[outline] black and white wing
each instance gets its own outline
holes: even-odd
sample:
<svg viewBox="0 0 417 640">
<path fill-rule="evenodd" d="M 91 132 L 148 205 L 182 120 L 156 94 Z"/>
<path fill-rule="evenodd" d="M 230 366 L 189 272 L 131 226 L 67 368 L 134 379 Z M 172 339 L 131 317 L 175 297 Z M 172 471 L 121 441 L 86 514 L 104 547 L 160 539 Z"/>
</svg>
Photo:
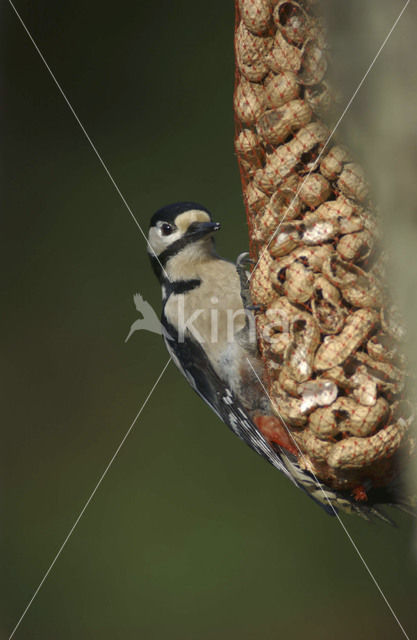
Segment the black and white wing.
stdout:
<svg viewBox="0 0 417 640">
<path fill-rule="evenodd" d="M 296 486 L 305 490 L 330 513 L 335 514 L 327 503 L 323 503 L 320 499 L 321 483 L 317 483 L 311 475 L 300 469 L 294 457 L 282 451 L 278 451 L 273 448 L 255 425 L 246 411 L 231 389 L 228 388 L 215 371 L 202 347 L 190 336 L 183 342 L 178 342 L 176 330 L 169 324 L 163 321 L 164 337 L 167 348 L 174 362 L 186 378 L 190 385 L 228 427 L 244 442 L 292 481 Z M 317 491 L 317 496 L 312 495 Z"/>
<path fill-rule="evenodd" d="M 388 520 L 383 513 L 371 506 L 360 505 L 342 494 L 329 488 L 307 471 L 301 469 L 295 457 L 283 450 L 274 449 L 255 425 L 246 411 L 232 390 L 228 388 L 215 371 L 202 347 L 189 335 L 184 342 L 178 341 L 178 336 L 175 328 L 163 319 L 162 323 L 164 339 L 168 350 L 178 368 L 198 395 L 203 399 L 218 416 L 236 435 L 257 453 L 280 471 L 298 487 L 303 490 L 330 515 L 336 515 L 339 508 L 347 512 L 354 512 L 367 519 L 372 515 L 384 520 Z"/>
<path fill-rule="evenodd" d="M 187 336 L 185 341 L 181 342 L 177 341 L 177 333 L 171 325 L 163 322 L 165 343 L 172 358 L 191 386 L 219 417 L 237 436 L 279 470 L 286 474 L 291 480 L 297 484 L 288 471 L 282 461 L 279 453 L 275 451 L 254 424 L 248 414 L 232 391 L 228 388 L 215 371 L 203 349 L 191 336 Z"/>
</svg>

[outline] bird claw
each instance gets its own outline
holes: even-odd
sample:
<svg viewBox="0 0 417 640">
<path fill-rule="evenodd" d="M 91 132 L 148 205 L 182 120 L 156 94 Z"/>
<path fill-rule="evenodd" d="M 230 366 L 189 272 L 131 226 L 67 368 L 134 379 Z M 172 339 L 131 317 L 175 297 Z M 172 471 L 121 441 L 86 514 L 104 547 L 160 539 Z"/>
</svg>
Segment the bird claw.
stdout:
<svg viewBox="0 0 417 640">
<path fill-rule="evenodd" d="M 242 252 L 238 257 L 236 261 L 236 269 L 239 276 L 241 289 L 241 296 L 244 308 L 249 311 L 253 311 L 256 309 L 252 303 L 249 286 L 249 282 L 250 278 L 248 278 L 246 267 L 255 262 L 249 257 L 249 252 Z"/>
<path fill-rule="evenodd" d="M 240 269 L 244 268 L 244 265 L 248 266 L 254 264 L 255 264 L 255 262 L 250 256 L 248 252 L 244 252 L 238 255 L 236 262 L 236 267 L 238 271 L 238 273 Z"/>
<path fill-rule="evenodd" d="M 264 305 L 256 304 L 250 304 L 245 307 L 245 308 L 250 311 L 254 311 L 256 312 L 261 311 L 263 312 L 265 308 Z"/>
<path fill-rule="evenodd" d="M 236 264 L 236 269 L 238 273 L 241 283 L 241 287 L 243 288 L 247 287 L 248 280 L 247 272 L 247 268 L 250 264 L 254 264 L 254 262 L 249 256 L 249 252 L 243 252 L 237 257 Z"/>
</svg>

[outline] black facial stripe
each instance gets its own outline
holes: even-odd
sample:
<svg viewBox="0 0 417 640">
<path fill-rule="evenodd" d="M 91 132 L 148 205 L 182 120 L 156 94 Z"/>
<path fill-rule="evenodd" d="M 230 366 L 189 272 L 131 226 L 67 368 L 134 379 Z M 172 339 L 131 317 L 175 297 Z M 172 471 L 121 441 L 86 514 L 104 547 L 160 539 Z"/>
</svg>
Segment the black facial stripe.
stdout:
<svg viewBox="0 0 417 640">
<path fill-rule="evenodd" d="M 169 258 L 175 255 L 185 247 L 192 239 L 186 237 L 182 237 L 174 242 L 158 256 L 159 260 L 163 267 L 165 267 L 167 262 Z"/>
<path fill-rule="evenodd" d="M 166 293 L 166 297 L 172 294 L 182 294 L 190 291 L 200 286 L 201 284 L 201 280 L 197 279 L 184 280 L 180 281 L 170 281 L 164 278 L 163 284 L 165 288 Z"/>
<path fill-rule="evenodd" d="M 172 294 L 180 294 L 185 293 L 194 289 L 201 285 L 201 280 L 197 279 L 193 279 L 180 281 L 170 281 L 165 275 L 162 270 L 161 264 L 155 256 L 149 255 L 153 270 L 161 284 L 165 287 L 166 297 L 167 299 Z"/>
<path fill-rule="evenodd" d="M 174 242 L 157 257 L 164 268 L 169 259 L 173 256 L 179 253 L 183 248 L 192 243 L 207 235 L 207 232 L 201 232 L 201 235 L 197 233 L 186 235 L 179 239 Z"/>
</svg>

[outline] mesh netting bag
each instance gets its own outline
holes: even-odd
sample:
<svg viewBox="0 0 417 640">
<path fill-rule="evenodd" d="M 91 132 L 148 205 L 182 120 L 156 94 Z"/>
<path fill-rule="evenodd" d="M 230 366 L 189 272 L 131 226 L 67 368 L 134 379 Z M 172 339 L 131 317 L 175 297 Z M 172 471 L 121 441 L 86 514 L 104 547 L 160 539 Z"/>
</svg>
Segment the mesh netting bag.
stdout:
<svg viewBox="0 0 417 640">
<path fill-rule="evenodd" d="M 297 456 L 300 465 L 332 488 L 351 493 L 357 501 L 366 501 L 368 487 L 386 487 L 398 474 L 400 456 L 410 457 L 413 449 L 410 408 L 404 396 L 407 377 L 401 346 L 405 334 L 386 289 L 386 259 L 379 243 L 378 219 L 363 171 L 346 147 L 334 142 L 326 123 L 335 101 L 325 76 L 327 68 L 325 30 L 322 20 L 313 12 L 314 1 L 237 0 L 235 37 L 236 71 L 234 106 L 236 126 L 235 147 L 240 169 L 254 265 L 250 278 L 251 301 L 258 306 L 256 318 L 259 346 L 265 365 L 268 392 L 278 421 L 263 430 L 272 445 L 284 446 Z"/>
</svg>

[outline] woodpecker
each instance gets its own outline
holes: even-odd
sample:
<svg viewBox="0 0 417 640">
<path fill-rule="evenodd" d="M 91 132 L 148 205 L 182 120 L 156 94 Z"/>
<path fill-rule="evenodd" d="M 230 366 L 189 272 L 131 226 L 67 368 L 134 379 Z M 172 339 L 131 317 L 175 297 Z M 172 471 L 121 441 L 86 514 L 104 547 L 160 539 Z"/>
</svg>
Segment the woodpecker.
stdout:
<svg viewBox="0 0 417 640">
<path fill-rule="evenodd" d="M 369 500 L 366 504 L 355 501 L 353 497 L 333 490 L 321 482 L 309 472 L 300 468 L 294 442 L 289 431 L 284 429 L 272 410 L 266 391 L 261 382 L 263 378 L 263 363 L 258 353 L 253 310 L 250 303 L 246 274 L 248 254 L 241 254 L 236 264 L 222 258 L 216 253 L 213 235 L 220 230 L 220 223 L 214 222 L 208 209 L 196 202 L 178 202 L 159 209 L 151 218 L 148 239 L 148 251 L 152 267 L 162 287 L 162 308 L 161 325 L 166 346 L 174 362 L 195 391 L 236 435 L 318 503 L 331 515 L 336 515 L 339 509 L 350 513 L 354 512 L 368 519 L 371 514 L 389 521 L 384 514 Z M 261 424 L 262 417 L 270 416 L 281 425 L 283 447 L 269 442 L 256 423 Z M 382 502 L 391 502 L 383 496 Z"/>
</svg>

